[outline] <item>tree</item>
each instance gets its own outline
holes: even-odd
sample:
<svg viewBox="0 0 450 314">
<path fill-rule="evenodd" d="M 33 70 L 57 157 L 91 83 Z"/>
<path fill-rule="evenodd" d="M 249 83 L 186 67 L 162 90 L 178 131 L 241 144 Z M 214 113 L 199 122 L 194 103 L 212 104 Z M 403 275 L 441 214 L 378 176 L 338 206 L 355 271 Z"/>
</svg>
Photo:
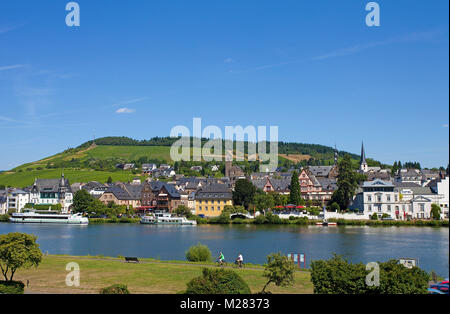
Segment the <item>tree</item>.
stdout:
<svg viewBox="0 0 450 314">
<path fill-rule="evenodd" d="M 79 212 L 87 212 L 90 207 L 92 206 L 94 199 L 95 198 L 84 189 L 81 189 L 75 193 L 73 200 L 73 204 L 72 211 L 76 213 Z"/>
<path fill-rule="evenodd" d="M 231 270 L 219 269 L 212 269 L 204 268 L 201 276 L 194 278 L 187 283 L 187 287 L 186 294 L 250 294 L 251 290 L 247 284 L 238 274 Z"/>
<path fill-rule="evenodd" d="M 282 256 L 281 253 L 274 253 L 267 256 L 267 264 L 265 264 L 265 268 L 263 276 L 267 278 L 268 280 L 260 293 L 265 293 L 266 288 L 270 283 L 274 283 L 277 286 L 288 286 L 294 284 L 294 275 L 296 267 L 294 263 L 285 256 Z"/>
<path fill-rule="evenodd" d="M 379 285 L 369 286 L 366 283 L 366 277 L 373 269 L 367 270 L 363 263 L 353 264 L 344 259 L 340 256 L 335 255 L 329 260 L 316 260 L 311 263 L 311 280 L 314 286 L 314 293 L 319 294 L 423 294 L 427 293 L 428 283 L 429 277 L 428 273 L 417 267 L 409 268 L 399 264 L 397 260 L 392 260 L 382 263 L 378 262 L 379 270 Z"/>
<path fill-rule="evenodd" d="M 42 259 L 42 253 L 36 241 L 37 237 L 36 236 L 23 233 L 10 233 L 8 234 L 0 235 L 0 267 L 3 275 L 6 281 L 12 281 L 14 274 L 18 269 L 23 268 L 37 267 Z"/>
<path fill-rule="evenodd" d="M 338 203 L 334 202 L 333 202 L 330 207 L 330 210 L 333 211 L 339 212 L 340 211 L 340 207 Z"/>
<path fill-rule="evenodd" d="M 338 188 L 333 194 L 330 202 L 331 204 L 335 202 L 338 204 L 341 210 L 346 210 L 350 203 L 353 198 L 355 191 L 358 185 L 358 180 L 362 180 L 364 178 L 358 178 L 357 174 L 353 169 L 350 155 L 346 154 L 343 159 L 339 163 L 339 173 L 337 177 L 337 184 Z"/>
<path fill-rule="evenodd" d="M 275 203 L 273 198 L 271 194 L 267 194 L 263 193 L 265 194 L 257 194 L 254 199 L 254 203 L 257 210 L 261 211 L 263 210 L 270 209 L 275 206 L 274 205 Z"/>
<path fill-rule="evenodd" d="M 253 203 L 254 202 L 254 198 L 256 191 L 256 187 L 247 179 L 241 179 L 237 180 L 235 185 L 235 189 L 233 192 L 233 201 L 235 205 L 241 205 L 248 209 L 249 205 Z"/>
<path fill-rule="evenodd" d="M 107 180 L 108 185 L 109 184 L 113 183 L 113 180 L 111 176 L 109 176 Z"/>
<path fill-rule="evenodd" d="M 192 215 L 191 210 L 189 208 L 184 205 L 179 205 L 175 210 L 174 212 L 178 215 L 183 216 L 187 216 L 185 217 L 190 218 Z"/>
<path fill-rule="evenodd" d="M 441 210 L 439 206 L 440 205 L 438 205 L 434 203 L 431 206 L 431 215 L 432 219 L 436 220 L 440 220 L 440 216 Z"/>
<path fill-rule="evenodd" d="M 300 185 L 299 182 L 298 178 L 298 174 L 295 170 L 292 174 L 292 176 L 290 186 L 290 194 L 289 201 L 291 204 L 300 205 L 301 203 Z"/>
</svg>

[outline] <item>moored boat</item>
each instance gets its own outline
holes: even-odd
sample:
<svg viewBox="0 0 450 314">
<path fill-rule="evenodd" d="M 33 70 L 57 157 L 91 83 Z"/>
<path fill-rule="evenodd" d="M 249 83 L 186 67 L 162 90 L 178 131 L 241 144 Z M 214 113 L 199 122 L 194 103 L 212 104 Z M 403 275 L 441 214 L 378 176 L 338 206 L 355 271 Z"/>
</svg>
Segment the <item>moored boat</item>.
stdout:
<svg viewBox="0 0 450 314">
<path fill-rule="evenodd" d="M 74 214 L 66 213 L 68 214 L 51 211 L 44 211 L 40 212 L 36 211 L 27 211 L 29 212 L 17 213 L 13 213 L 9 220 L 13 223 L 47 223 L 70 224 L 88 224 L 89 222 L 88 218 L 82 216 L 80 213 Z"/>
<path fill-rule="evenodd" d="M 141 224 L 150 224 L 171 225 L 195 225 L 198 223 L 194 220 L 189 220 L 185 217 L 181 217 L 173 216 L 169 213 L 155 213 L 154 215 L 150 215 L 142 217 L 140 221 Z"/>
</svg>

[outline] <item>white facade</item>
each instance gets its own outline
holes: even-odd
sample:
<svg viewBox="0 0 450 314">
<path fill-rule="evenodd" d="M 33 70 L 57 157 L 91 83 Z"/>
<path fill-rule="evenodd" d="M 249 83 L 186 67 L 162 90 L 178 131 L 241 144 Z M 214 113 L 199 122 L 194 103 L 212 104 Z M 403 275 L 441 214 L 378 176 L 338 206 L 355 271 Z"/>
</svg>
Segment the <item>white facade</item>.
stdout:
<svg viewBox="0 0 450 314">
<path fill-rule="evenodd" d="M 5 201 L 1 200 L 0 201 L 0 215 L 4 215 L 5 214 L 8 212 L 7 207 L 7 199 L 3 200 Z"/>
<path fill-rule="evenodd" d="M 22 212 L 22 211 L 26 204 L 30 202 L 30 197 L 29 193 L 18 189 L 14 189 L 8 193 L 7 198 L 6 206 L 6 210 L 12 210 L 15 212 Z"/>
<path fill-rule="evenodd" d="M 449 177 L 447 176 L 446 178 L 437 183 L 437 194 L 442 195 L 442 197 L 437 204 L 441 207 L 441 215 L 446 218 L 448 219 L 449 217 Z"/>
<path fill-rule="evenodd" d="M 413 189 L 403 188 L 396 188 L 392 182 L 388 182 L 376 179 L 378 180 L 364 182 L 362 188 L 364 190 L 356 195 L 351 206 L 352 209 L 359 209 L 363 215 L 369 217 L 376 213 L 379 218 L 386 214 L 392 218 L 400 220 L 413 219 L 431 219 L 431 205 L 439 200 L 439 195 L 430 193 L 428 194 L 414 194 Z"/>
</svg>

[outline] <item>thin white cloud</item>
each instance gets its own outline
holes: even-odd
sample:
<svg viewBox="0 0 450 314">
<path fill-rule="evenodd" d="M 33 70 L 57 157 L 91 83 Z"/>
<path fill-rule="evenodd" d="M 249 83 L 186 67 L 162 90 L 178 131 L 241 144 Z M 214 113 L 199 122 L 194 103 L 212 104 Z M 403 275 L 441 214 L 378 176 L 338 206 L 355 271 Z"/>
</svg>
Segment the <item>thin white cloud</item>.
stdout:
<svg viewBox="0 0 450 314">
<path fill-rule="evenodd" d="M 448 128 L 449 126 L 449 124 L 443 124 L 442 127 L 444 128 Z"/>
<path fill-rule="evenodd" d="M 20 64 L 16 64 L 18 65 L 1 66 L 0 67 L 0 71 L 4 71 L 14 69 L 21 68 L 25 66 L 26 65 Z"/>
<path fill-rule="evenodd" d="M 115 104 L 112 106 L 122 106 L 131 104 L 141 102 L 148 99 L 148 97 L 140 97 L 142 98 L 137 98 L 121 102 Z"/>
<path fill-rule="evenodd" d="M 125 107 L 121 108 L 120 107 L 117 111 L 116 109 L 116 113 L 120 114 L 125 113 L 133 113 L 137 110 L 130 108 Z"/>
<path fill-rule="evenodd" d="M 262 70 L 282 66 L 311 61 L 319 61 L 328 59 L 333 58 L 347 56 L 352 55 L 363 51 L 369 49 L 381 46 L 397 43 L 428 40 L 435 38 L 438 35 L 442 33 L 442 29 L 429 31 L 411 33 L 403 36 L 394 37 L 381 41 L 377 41 L 371 42 L 364 44 L 359 44 L 349 47 L 338 49 L 324 54 L 302 59 L 264 65 L 240 71 L 229 71 L 232 73 L 244 73 Z"/>
<path fill-rule="evenodd" d="M 6 33 L 15 29 L 17 27 L 4 27 L 0 28 L 0 34 Z"/>
<path fill-rule="evenodd" d="M 233 63 L 234 61 L 234 59 L 230 58 L 226 58 L 224 61 L 224 63 Z"/>
</svg>

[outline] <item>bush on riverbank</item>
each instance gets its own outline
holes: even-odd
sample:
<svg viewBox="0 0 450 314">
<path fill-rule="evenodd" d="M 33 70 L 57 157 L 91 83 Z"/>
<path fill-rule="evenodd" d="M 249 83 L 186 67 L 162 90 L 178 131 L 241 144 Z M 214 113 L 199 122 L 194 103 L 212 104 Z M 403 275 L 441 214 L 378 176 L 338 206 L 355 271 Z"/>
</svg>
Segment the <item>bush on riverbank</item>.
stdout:
<svg viewBox="0 0 450 314">
<path fill-rule="evenodd" d="M 195 262 L 208 262 L 212 261 L 212 256 L 211 252 L 207 246 L 200 243 L 199 243 L 195 246 L 191 246 L 186 253 L 186 258 L 188 261 Z"/>
<path fill-rule="evenodd" d="M 260 215 L 252 219 L 246 219 L 240 218 L 230 219 L 222 215 L 217 217 L 205 218 L 197 216 L 192 216 L 191 219 L 195 220 L 198 225 L 205 224 L 270 224 L 275 225 L 284 224 L 307 225 L 313 225 L 318 221 L 314 220 L 310 220 L 306 217 L 300 217 L 290 216 L 289 219 L 283 219 L 278 216 L 271 213 L 266 214 L 268 215 Z M 418 226 L 441 227 L 449 227 L 449 220 L 414 220 L 408 221 L 386 220 L 353 220 L 330 218 L 328 222 L 335 222 L 340 226 Z M 131 218 L 123 217 L 121 218 L 89 218 L 89 223 L 93 224 L 114 223 L 139 223 L 141 218 Z M 9 216 L 7 215 L 0 215 L 0 222 L 8 222 Z"/>
<path fill-rule="evenodd" d="M 20 281 L 0 281 L 0 294 L 23 294 L 24 292 L 24 283 Z"/>
<path fill-rule="evenodd" d="M 210 269 L 204 268 L 201 276 L 194 278 L 187 283 L 187 287 L 186 294 L 251 294 L 251 291 L 248 285 L 238 274 L 231 270 L 219 269 Z"/>
<path fill-rule="evenodd" d="M 120 218 L 89 218 L 89 223 L 92 224 L 115 223 L 138 223 L 140 222 L 140 218 L 134 218 L 122 217 Z"/>
<path fill-rule="evenodd" d="M 372 226 L 420 226 L 441 227 L 449 227 L 449 220 L 413 220 L 409 221 L 391 220 L 346 220 L 341 218 L 337 219 L 331 218 L 328 222 L 335 222 L 339 225 L 344 226 L 365 226 L 363 225 Z"/>
<path fill-rule="evenodd" d="M 0 215 L 0 222 L 8 222 L 9 220 L 9 216 L 10 218 L 9 214 L 3 214 L 5 215 Z"/>
<path fill-rule="evenodd" d="M 108 287 L 103 288 L 100 290 L 100 294 L 130 294 L 130 293 L 126 285 L 122 284 L 115 284 Z"/>
<path fill-rule="evenodd" d="M 316 260 L 311 263 L 311 280 L 314 286 L 314 293 L 319 294 L 426 294 L 428 286 L 429 274 L 418 267 L 408 268 L 399 263 L 397 260 L 392 260 L 382 263 L 378 263 L 379 269 L 379 284 L 370 285 L 366 284 L 366 276 L 370 280 L 375 281 L 375 276 L 373 274 L 374 267 L 367 270 L 365 265 L 361 263 L 353 264 L 339 256 L 335 255 L 329 260 Z"/>
</svg>

